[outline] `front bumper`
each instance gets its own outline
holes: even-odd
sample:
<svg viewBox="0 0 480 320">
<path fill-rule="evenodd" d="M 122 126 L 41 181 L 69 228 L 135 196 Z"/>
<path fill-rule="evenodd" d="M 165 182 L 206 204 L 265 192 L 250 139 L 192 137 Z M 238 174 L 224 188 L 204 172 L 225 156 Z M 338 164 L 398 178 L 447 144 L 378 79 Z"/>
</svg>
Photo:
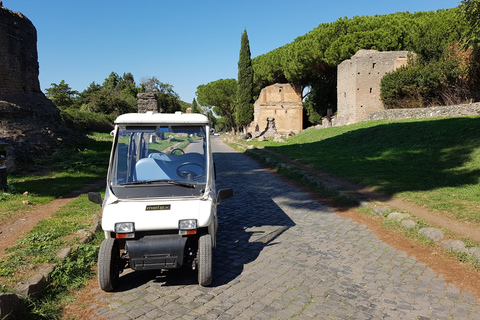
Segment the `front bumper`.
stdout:
<svg viewBox="0 0 480 320">
<path fill-rule="evenodd" d="M 181 267 L 183 264 L 185 249 L 187 238 L 180 235 L 170 234 L 172 235 L 149 235 L 137 240 L 127 240 L 125 246 L 129 256 L 129 266 L 134 270 L 166 269 L 177 268 Z"/>
</svg>

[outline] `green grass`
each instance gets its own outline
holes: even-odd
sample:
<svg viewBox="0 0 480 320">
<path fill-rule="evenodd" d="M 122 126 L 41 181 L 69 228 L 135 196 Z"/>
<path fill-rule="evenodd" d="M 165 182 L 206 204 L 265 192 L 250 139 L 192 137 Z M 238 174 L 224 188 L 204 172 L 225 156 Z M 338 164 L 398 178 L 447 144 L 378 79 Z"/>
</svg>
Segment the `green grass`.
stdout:
<svg viewBox="0 0 480 320">
<path fill-rule="evenodd" d="M 40 294 L 23 299 L 19 308 L 21 319 L 59 319 L 62 314 L 61 310 L 63 306 L 75 300 L 74 291 L 82 288 L 94 274 L 91 268 L 96 262 L 100 243 L 103 239 L 103 232 L 95 233 L 93 240 L 87 244 L 79 244 L 76 232 L 81 229 L 88 229 L 93 223 L 92 217 L 93 213 L 100 213 L 101 207 L 89 201 L 86 194 L 64 206 L 49 218 L 40 222 L 28 233 L 17 240 L 17 245 L 6 250 L 6 254 L 0 262 L 0 292 L 12 292 L 17 283 L 26 279 L 37 272 L 40 268 L 48 264 L 56 263 L 58 267 L 50 274 L 51 282 Z M 56 256 L 57 252 L 64 247 L 76 248 L 70 257 L 60 261 Z"/>
<path fill-rule="evenodd" d="M 74 234 L 79 230 L 84 229 L 88 229 L 94 222 L 92 218 L 93 213 L 100 213 L 100 206 L 89 201 L 86 195 L 81 195 L 79 198 L 62 207 L 50 217 L 37 223 L 37 225 L 29 232 L 17 240 L 17 245 L 6 249 L 6 254 L 0 262 L 0 291 L 8 292 L 12 291 L 14 286 L 20 281 L 24 280 L 30 276 L 32 272 L 47 264 L 59 262 L 56 255 L 59 250 L 66 247 L 78 247 L 78 237 Z M 97 236 L 101 238 L 101 234 Z"/>
<path fill-rule="evenodd" d="M 400 197 L 413 201 L 420 205 L 425 205 L 435 210 L 453 215 L 456 219 L 480 222 L 480 117 L 467 117 L 463 118 L 451 118 L 392 121 L 383 120 L 358 123 L 353 125 L 316 130 L 307 130 L 283 143 L 251 141 L 255 145 L 261 145 L 319 169 L 373 188 L 388 195 Z"/>
<path fill-rule="evenodd" d="M 23 168 L 18 172 L 8 175 L 8 184 L 12 187 L 8 192 L 0 193 L 0 223 L 16 215 L 32 209 L 37 205 L 41 205 L 79 189 L 85 185 L 101 179 L 105 179 L 112 139 L 109 134 L 94 133 L 89 135 L 88 142 L 55 152 L 52 156 L 39 158 L 30 165 Z"/>
</svg>

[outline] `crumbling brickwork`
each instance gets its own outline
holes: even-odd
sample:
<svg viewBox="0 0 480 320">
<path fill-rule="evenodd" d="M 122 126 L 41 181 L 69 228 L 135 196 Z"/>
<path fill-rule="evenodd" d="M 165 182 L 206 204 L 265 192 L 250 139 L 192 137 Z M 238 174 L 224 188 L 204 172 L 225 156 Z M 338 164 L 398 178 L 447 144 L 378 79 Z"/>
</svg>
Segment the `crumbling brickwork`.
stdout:
<svg viewBox="0 0 480 320">
<path fill-rule="evenodd" d="M 303 110 L 301 89 L 300 85 L 290 84 L 277 84 L 279 83 L 263 88 L 258 99 L 254 105 L 254 119 L 248 128 L 248 132 L 262 132 L 266 127 L 268 122 L 267 118 L 275 118 L 276 129 L 280 133 L 297 132 L 303 129 Z"/>
<path fill-rule="evenodd" d="M 359 50 L 352 58 L 344 61 L 338 66 L 337 85 L 337 114 L 336 125 L 344 125 L 359 122 L 370 114 L 377 111 L 384 110 L 384 106 L 380 99 L 380 84 L 381 80 L 384 75 L 397 69 L 398 68 L 407 64 L 408 51 L 397 51 L 381 52 L 374 50 Z"/>
<path fill-rule="evenodd" d="M 36 93 L 41 92 L 38 79 L 39 69 L 36 44 L 37 35 L 35 27 L 25 16 L 18 12 L 13 12 L 4 7 L 0 7 L 0 46 L 1 50 L 0 61 L 0 69 L 1 73 L 0 82 L 0 92 L 5 93 L 15 93 L 19 92 L 32 93 Z"/>
<path fill-rule="evenodd" d="M 61 119 L 59 110 L 41 91 L 38 78 L 39 70 L 38 58 L 36 46 L 37 34 L 34 25 L 21 13 L 11 11 L 4 7 L 0 7 L 0 142 L 4 142 L 10 145 L 8 153 L 9 163 L 7 169 L 10 171 L 14 169 L 13 158 L 18 162 L 24 162 L 34 156 L 51 152 L 63 145 L 74 136 L 73 132 L 67 129 Z"/>
<path fill-rule="evenodd" d="M 149 111 L 158 112 L 163 112 L 160 108 L 158 103 L 157 96 L 155 93 L 138 93 L 137 96 L 137 103 L 138 113 L 145 113 Z"/>
</svg>

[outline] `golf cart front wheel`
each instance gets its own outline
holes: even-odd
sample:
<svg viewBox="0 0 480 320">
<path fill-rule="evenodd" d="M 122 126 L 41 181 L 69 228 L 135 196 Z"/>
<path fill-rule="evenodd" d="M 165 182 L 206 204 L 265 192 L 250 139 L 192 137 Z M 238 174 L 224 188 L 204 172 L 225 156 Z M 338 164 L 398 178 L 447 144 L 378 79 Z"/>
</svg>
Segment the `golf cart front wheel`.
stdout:
<svg viewBox="0 0 480 320">
<path fill-rule="evenodd" d="M 104 291 L 113 291 L 116 287 L 118 283 L 119 277 L 119 266 L 118 261 L 120 257 L 120 252 L 118 244 L 115 238 L 109 238 L 104 240 L 101 244 L 98 257 L 98 281 L 100 288 Z"/>
<path fill-rule="evenodd" d="M 210 234 L 206 234 L 199 237 L 198 250 L 198 281 L 201 286 L 209 286 L 212 281 L 212 238 Z"/>
</svg>

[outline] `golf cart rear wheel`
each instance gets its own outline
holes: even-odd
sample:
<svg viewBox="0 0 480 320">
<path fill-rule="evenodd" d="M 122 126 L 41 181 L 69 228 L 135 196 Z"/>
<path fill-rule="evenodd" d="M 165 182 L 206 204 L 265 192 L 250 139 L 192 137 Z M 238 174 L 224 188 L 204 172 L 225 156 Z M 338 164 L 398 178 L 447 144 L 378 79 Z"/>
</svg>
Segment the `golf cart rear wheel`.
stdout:
<svg viewBox="0 0 480 320">
<path fill-rule="evenodd" d="M 198 281 L 201 286 L 209 286 L 212 281 L 212 239 L 210 234 L 206 234 L 199 237 L 198 250 Z"/>
<path fill-rule="evenodd" d="M 118 244 L 115 238 L 109 238 L 104 240 L 101 244 L 99 252 L 98 261 L 98 282 L 101 289 L 105 291 L 113 291 L 116 287 L 118 283 L 119 277 L 119 265 L 118 261 L 120 257 L 120 252 Z"/>
</svg>

